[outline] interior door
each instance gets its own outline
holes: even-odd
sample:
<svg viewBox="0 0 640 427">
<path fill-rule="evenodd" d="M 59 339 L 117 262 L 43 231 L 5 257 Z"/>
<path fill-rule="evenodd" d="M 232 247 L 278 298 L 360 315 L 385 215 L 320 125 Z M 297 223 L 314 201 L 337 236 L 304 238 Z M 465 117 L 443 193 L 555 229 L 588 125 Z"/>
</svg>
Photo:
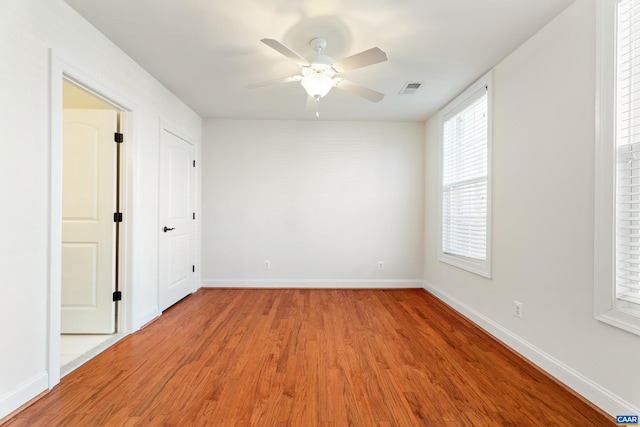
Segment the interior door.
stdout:
<svg viewBox="0 0 640 427">
<path fill-rule="evenodd" d="M 194 247 L 195 177 L 194 156 L 194 149 L 193 145 L 163 128 L 161 135 L 160 158 L 160 193 L 159 197 L 160 209 L 159 217 L 160 221 L 159 258 L 159 301 L 160 309 L 164 310 L 194 291 L 194 276 L 193 271 Z"/>
<path fill-rule="evenodd" d="M 114 289 L 115 229 L 113 219 L 115 200 L 115 152 L 114 133 L 117 129 L 117 112 L 110 110 L 86 110 L 64 109 L 63 114 L 62 253 L 62 286 L 61 333 L 113 333 L 115 329 L 115 304 L 112 297 Z"/>
</svg>

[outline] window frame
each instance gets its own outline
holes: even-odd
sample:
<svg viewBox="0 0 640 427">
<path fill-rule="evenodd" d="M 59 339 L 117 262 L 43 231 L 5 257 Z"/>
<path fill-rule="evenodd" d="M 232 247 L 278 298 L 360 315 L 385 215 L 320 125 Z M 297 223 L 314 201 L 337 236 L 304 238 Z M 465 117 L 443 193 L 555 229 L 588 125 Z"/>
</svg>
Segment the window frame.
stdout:
<svg viewBox="0 0 640 427">
<path fill-rule="evenodd" d="M 596 3 L 596 29 L 597 33 L 596 50 L 596 87 L 595 172 L 594 257 L 594 317 L 598 320 L 635 334 L 640 335 L 640 310 L 624 309 L 617 305 L 615 273 L 616 251 L 615 246 L 616 224 L 616 160 L 617 156 L 616 137 L 616 58 L 617 20 L 617 6 L 621 0 L 603 0 Z"/>
<path fill-rule="evenodd" d="M 438 215 L 438 260 L 486 278 L 491 279 L 491 240 L 492 183 L 492 154 L 493 120 L 492 71 L 489 71 L 460 94 L 439 112 L 439 152 L 438 189 L 439 194 Z M 474 101 L 473 97 L 481 88 L 486 88 L 487 94 L 487 199 L 486 238 L 486 256 L 484 260 L 470 258 L 445 252 L 443 246 L 443 236 L 444 228 L 443 219 L 444 190 L 443 186 L 444 158 L 444 132 L 445 120 L 448 115 L 462 111 Z"/>
</svg>

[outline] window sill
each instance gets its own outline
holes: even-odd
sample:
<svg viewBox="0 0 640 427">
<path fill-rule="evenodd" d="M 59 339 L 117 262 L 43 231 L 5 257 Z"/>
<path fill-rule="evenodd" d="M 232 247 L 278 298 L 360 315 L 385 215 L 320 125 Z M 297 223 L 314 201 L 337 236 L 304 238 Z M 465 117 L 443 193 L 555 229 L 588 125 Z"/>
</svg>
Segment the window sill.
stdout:
<svg viewBox="0 0 640 427">
<path fill-rule="evenodd" d="M 640 335 L 640 318 L 635 313 L 631 314 L 623 309 L 613 309 L 595 316 L 597 320 L 624 330 L 633 334 Z"/>
<path fill-rule="evenodd" d="M 438 258 L 440 262 L 446 263 L 459 268 L 491 280 L 492 279 L 489 261 L 482 261 L 440 252 Z"/>
</svg>

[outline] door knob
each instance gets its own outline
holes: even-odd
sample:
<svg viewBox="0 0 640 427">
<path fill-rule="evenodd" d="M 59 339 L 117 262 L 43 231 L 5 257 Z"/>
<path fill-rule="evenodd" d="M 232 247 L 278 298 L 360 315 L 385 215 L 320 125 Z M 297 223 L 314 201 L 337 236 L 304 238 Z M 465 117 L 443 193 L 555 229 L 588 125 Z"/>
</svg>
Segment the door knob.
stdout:
<svg viewBox="0 0 640 427">
<path fill-rule="evenodd" d="M 169 228 L 165 226 L 164 225 L 163 231 L 166 233 L 168 231 L 174 230 L 176 228 Z"/>
</svg>

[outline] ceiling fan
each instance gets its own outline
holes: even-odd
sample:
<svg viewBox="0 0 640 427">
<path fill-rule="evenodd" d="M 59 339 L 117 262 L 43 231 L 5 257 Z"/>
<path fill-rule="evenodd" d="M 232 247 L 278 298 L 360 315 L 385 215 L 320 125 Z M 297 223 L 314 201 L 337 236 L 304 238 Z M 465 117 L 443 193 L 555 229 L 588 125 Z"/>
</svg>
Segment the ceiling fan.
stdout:
<svg viewBox="0 0 640 427">
<path fill-rule="evenodd" d="M 263 38 L 262 42 L 298 64 L 301 69 L 301 75 L 297 75 L 248 85 L 247 88 L 256 88 L 281 83 L 300 82 L 310 97 L 314 98 L 318 102 L 323 97 L 334 87 L 374 102 L 379 102 L 384 98 L 384 94 L 374 90 L 342 78 L 340 75 L 345 72 L 386 61 L 387 57 L 385 52 L 376 47 L 361 52 L 340 60 L 336 61 L 322 53 L 328 43 L 322 38 L 313 38 L 309 43 L 315 53 L 306 59 L 275 39 Z"/>
</svg>

